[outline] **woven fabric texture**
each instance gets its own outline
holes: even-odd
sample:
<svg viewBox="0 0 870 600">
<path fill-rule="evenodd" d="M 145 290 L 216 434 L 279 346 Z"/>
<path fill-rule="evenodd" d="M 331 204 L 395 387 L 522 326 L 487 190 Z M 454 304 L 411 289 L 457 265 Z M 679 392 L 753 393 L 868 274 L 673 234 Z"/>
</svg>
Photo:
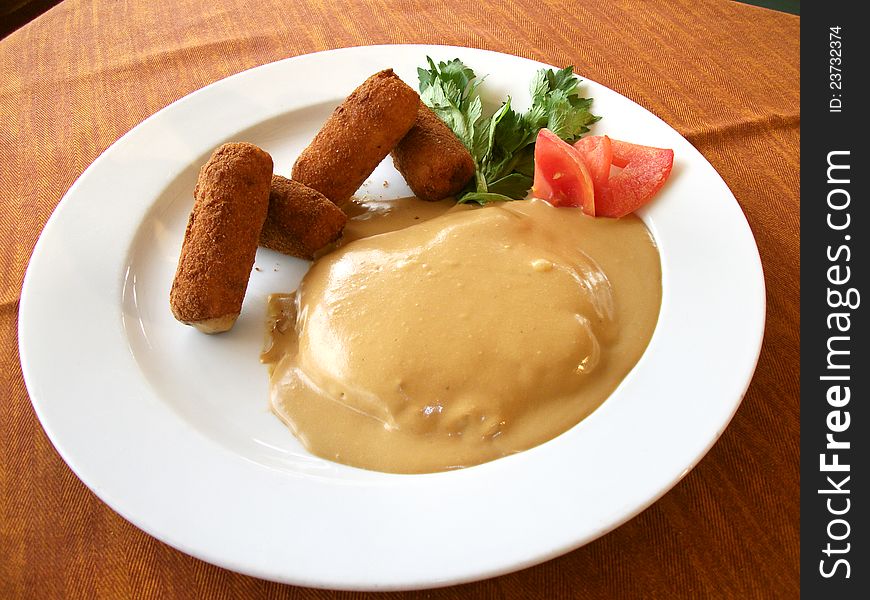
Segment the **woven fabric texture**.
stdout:
<svg viewBox="0 0 870 600">
<path fill-rule="evenodd" d="M 793 598 L 799 595 L 799 97 L 799 17 L 723 0 L 626 1 L 514 0 L 477 2 L 402 0 L 295 1 L 188 0 L 67 0 L 0 42 L 0 524 L 0 598 L 526 598 Z M 614 532 L 569 554 L 519 572 L 476 583 L 430 591 L 375 594 L 342 593 L 277 585 L 217 568 L 172 549 L 129 524 L 95 497 L 65 465 L 40 427 L 24 385 L 18 352 L 17 319 L 21 285 L 29 257 L 43 226 L 69 186 L 109 145 L 150 115 L 192 91 L 239 71 L 283 58 L 339 47 L 393 43 L 434 43 L 484 48 L 566 66 L 642 104 L 687 137 L 717 169 L 739 201 L 759 245 L 767 286 L 767 330 L 756 375 L 732 423 L 702 462 L 661 500 Z"/>
</svg>

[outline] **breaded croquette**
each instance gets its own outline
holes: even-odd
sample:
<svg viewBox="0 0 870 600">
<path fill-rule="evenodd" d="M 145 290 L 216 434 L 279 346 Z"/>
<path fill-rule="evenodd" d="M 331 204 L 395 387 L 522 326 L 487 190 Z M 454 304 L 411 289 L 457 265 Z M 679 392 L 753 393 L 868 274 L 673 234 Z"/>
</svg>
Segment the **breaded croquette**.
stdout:
<svg viewBox="0 0 870 600">
<path fill-rule="evenodd" d="M 391 153 L 395 167 L 403 176 L 411 189 L 418 198 L 429 201 L 436 201 L 458 194 L 474 175 L 475 169 L 474 159 L 464 145 L 441 119 L 427 106 L 421 100 L 414 125 Z"/>
<path fill-rule="evenodd" d="M 338 238 L 341 234 L 347 218 L 344 212 L 319 192 L 300 183 L 278 175 L 273 175 L 269 200 L 268 214 L 260 235 L 260 245 L 290 255 L 309 260 L 313 258 L 315 252 Z"/>
<path fill-rule="evenodd" d="M 188 221 L 177 270 L 170 294 L 170 305 L 175 318 L 206 333 L 217 333 L 231 329 L 240 312 L 255 257 L 260 231 L 267 214 L 273 163 L 271 156 L 256 146 L 246 143 L 227 143 L 217 149 L 200 171 L 194 192 L 195 202 Z"/>
<path fill-rule="evenodd" d="M 414 124 L 419 103 L 419 95 L 389 68 L 370 77 L 347 97 L 335 110 L 311 143 L 299 156 L 292 169 L 292 179 L 318 191 L 340 207 L 347 201 Z"/>
</svg>

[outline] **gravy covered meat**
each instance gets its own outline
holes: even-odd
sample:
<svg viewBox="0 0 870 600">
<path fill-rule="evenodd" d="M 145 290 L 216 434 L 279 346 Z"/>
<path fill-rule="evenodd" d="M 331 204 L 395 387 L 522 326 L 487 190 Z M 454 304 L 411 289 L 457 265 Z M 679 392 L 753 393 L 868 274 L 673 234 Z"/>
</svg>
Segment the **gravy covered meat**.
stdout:
<svg viewBox="0 0 870 600">
<path fill-rule="evenodd" d="M 571 428 L 605 400 L 639 359 L 653 333 L 662 296 L 658 250 L 642 222 L 633 216 L 618 220 L 593 219 L 576 210 L 555 208 L 536 199 L 447 212 L 412 226 L 351 241 L 315 261 L 294 296 L 273 296 L 270 348 L 262 358 L 271 365 L 271 401 L 273 410 L 313 454 L 353 466 L 388 472 L 419 473 L 466 467 L 531 448 Z M 406 202 L 405 210 L 415 210 L 413 202 Z"/>
</svg>

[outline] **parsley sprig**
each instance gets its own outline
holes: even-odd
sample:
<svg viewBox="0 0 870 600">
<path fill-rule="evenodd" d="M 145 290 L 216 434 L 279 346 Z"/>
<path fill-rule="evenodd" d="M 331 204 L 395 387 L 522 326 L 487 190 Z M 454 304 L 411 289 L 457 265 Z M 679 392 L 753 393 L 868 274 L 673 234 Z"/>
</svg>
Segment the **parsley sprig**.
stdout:
<svg viewBox="0 0 870 600">
<path fill-rule="evenodd" d="M 480 203 L 524 199 L 533 183 L 534 165 L 534 143 L 540 129 L 547 128 L 567 142 L 573 142 L 589 130 L 589 125 L 601 119 L 589 111 L 593 99 L 579 97 L 578 87 L 580 80 L 574 75 L 572 65 L 561 70 L 543 69 L 537 71 L 530 85 L 532 103 L 528 111 L 521 113 L 513 110 L 509 96 L 494 113 L 488 116 L 483 116 L 483 106 L 478 90 L 483 81 L 458 59 L 437 63 L 427 56 L 429 69 L 418 68 L 420 97 L 451 129 L 469 150 L 476 163 L 475 177 L 458 196 L 458 203 Z"/>
</svg>

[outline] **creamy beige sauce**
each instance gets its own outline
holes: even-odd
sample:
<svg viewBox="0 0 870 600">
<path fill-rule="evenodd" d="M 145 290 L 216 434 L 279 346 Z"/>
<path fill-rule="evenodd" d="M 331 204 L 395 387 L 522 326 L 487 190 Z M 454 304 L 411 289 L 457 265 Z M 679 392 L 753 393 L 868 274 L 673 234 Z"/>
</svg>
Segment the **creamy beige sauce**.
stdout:
<svg viewBox="0 0 870 600">
<path fill-rule="evenodd" d="M 472 209 L 410 199 L 350 207 L 345 235 L 339 246 L 315 261 L 295 294 L 274 295 L 270 300 L 270 337 L 262 358 L 271 366 L 271 407 L 312 453 L 338 462 L 372 470 L 403 473 L 433 472 L 475 465 L 536 446 L 564 432 L 595 410 L 613 391 L 642 355 L 655 328 L 661 301 L 661 266 L 653 239 L 639 218 L 597 219 L 584 216 L 578 209 L 554 208 L 542 201 L 520 201 Z"/>
</svg>

